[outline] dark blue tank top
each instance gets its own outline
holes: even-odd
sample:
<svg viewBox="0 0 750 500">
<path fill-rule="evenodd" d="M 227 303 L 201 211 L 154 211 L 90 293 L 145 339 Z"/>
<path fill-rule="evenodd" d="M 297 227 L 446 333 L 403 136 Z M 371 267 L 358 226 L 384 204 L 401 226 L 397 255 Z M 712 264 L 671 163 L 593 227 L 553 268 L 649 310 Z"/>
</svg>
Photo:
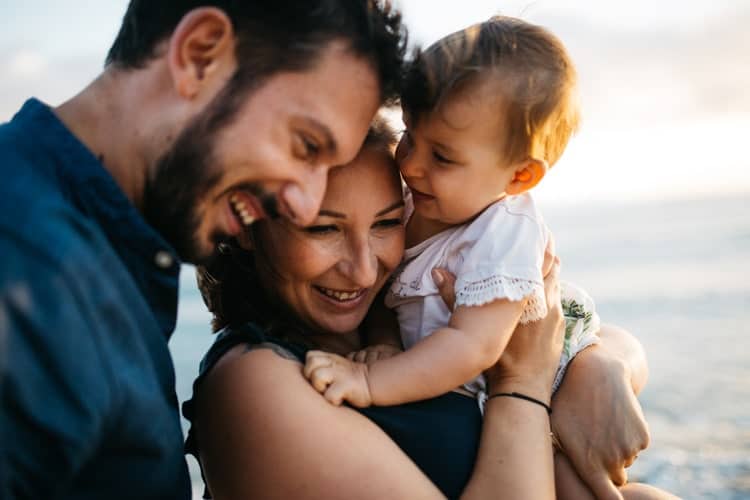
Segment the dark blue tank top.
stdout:
<svg viewBox="0 0 750 500">
<path fill-rule="evenodd" d="M 357 410 L 376 424 L 393 440 L 448 498 L 458 498 L 467 483 L 473 469 L 481 431 L 481 416 L 476 399 L 452 392 L 436 398 L 390 407 L 371 407 Z M 194 383 L 194 390 L 223 355 L 237 345 L 244 344 L 251 346 L 266 343 L 276 344 L 292 354 L 303 364 L 308 347 L 278 339 L 264 333 L 251 322 L 240 327 L 228 327 L 220 332 L 215 342 L 201 362 L 199 375 Z M 185 444 L 186 452 L 199 457 L 199 447 L 195 434 L 191 427 Z M 183 416 L 193 423 L 195 410 L 192 399 L 183 404 Z"/>
</svg>

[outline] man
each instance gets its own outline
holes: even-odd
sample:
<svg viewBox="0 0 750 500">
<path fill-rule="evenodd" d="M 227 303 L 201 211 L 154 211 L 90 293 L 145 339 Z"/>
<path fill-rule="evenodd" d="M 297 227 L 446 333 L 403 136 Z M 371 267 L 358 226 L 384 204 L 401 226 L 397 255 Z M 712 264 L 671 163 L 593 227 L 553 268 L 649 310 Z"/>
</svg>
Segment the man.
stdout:
<svg viewBox="0 0 750 500">
<path fill-rule="evenodd" d="M 166 343 L 175 325 L 179 260 L 200 263 L 211 256 L 220 241 L 233 237 L 258 218 L 280 214 L 298 224 L 310 223 L 319 208 L 329 168 L 349 162 L 357 152 L 374 113 L 383 100 L 393 97 L 404 54 L 404 35 L 399 16 L 384 4 L 370 0 L 244 1 L 219 0 L 206 7 L 193 0 L 132 0 L 101 75 L 78 95 L 53 110 L 32 98 L 0 132 L 0 210 L 0 253 L 4 260 L 0 273 L 0 498 L 46 498 L 147 499 L 190 498 L 190 484 L 184 459 L 172 363 Z"/>
</svg>

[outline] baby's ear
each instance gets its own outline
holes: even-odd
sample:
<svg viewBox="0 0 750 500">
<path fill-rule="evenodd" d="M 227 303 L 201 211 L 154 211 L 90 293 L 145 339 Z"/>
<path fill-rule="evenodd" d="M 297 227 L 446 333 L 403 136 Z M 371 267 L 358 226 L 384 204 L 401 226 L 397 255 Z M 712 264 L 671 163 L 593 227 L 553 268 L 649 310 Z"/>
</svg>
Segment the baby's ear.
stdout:
<svg viewBox="0 0 750 500">
<path fill-rule="evenodd" d="M 511 168 L 515 169 L 514 176 L 506 188 L 506 193 L 512 195 L 520 194 L 529 190 L 538 184 L 545 175 L 548 169 L 546 161 L 532 158 L 518 163 Z"/>
</svg>

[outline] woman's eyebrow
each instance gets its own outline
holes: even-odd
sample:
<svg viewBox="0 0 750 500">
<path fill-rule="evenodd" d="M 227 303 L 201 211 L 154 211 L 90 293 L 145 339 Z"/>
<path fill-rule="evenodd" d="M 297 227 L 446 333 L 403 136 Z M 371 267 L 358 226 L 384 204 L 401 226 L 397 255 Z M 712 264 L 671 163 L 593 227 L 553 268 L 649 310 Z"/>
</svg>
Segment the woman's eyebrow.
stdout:
<svg viewBox="0 0 750 500">
<path fill-rule="evenodd" d="M 404 200 L 399 200 L 380 211 L 376 213 L 376 217 L 381 216 L 396 209 L 404 206 Z M 325 209 L 321 209 L 318 214 L 318 216 L 325 216 L 342 219 L 346 219 L 347 218 L 346 214 Z"/>
<path fill-rule="evenodd" d="M 400 200 L 390 205 L 384 209 L 376 213 L 376 217 L 377 217 L 381 216 L 398 208 L 400 208 L 404 206 L 404 200 Z"/>
</svg>

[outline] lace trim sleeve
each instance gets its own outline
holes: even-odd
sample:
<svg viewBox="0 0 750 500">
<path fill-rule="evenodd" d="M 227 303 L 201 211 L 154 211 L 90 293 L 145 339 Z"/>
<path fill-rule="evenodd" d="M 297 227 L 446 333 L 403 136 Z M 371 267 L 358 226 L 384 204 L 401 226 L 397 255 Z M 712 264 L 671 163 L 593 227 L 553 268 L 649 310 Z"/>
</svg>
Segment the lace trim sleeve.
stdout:
<svg viewBox="0 0 750 500">
<path fill-rule="evenodd" d="M 495 275 L 484 279 L 461 284 L 456 294 L 455 306 L 479 306 L 487 304 L 497 299 L 507 299 L 514 302 L 527 298 L 527 303 L 520 319 L 520 323 L 526 323 L 546 317 L 547 309 L 543 285 L 534 281 L 499 275 Z"/>
</svg>

